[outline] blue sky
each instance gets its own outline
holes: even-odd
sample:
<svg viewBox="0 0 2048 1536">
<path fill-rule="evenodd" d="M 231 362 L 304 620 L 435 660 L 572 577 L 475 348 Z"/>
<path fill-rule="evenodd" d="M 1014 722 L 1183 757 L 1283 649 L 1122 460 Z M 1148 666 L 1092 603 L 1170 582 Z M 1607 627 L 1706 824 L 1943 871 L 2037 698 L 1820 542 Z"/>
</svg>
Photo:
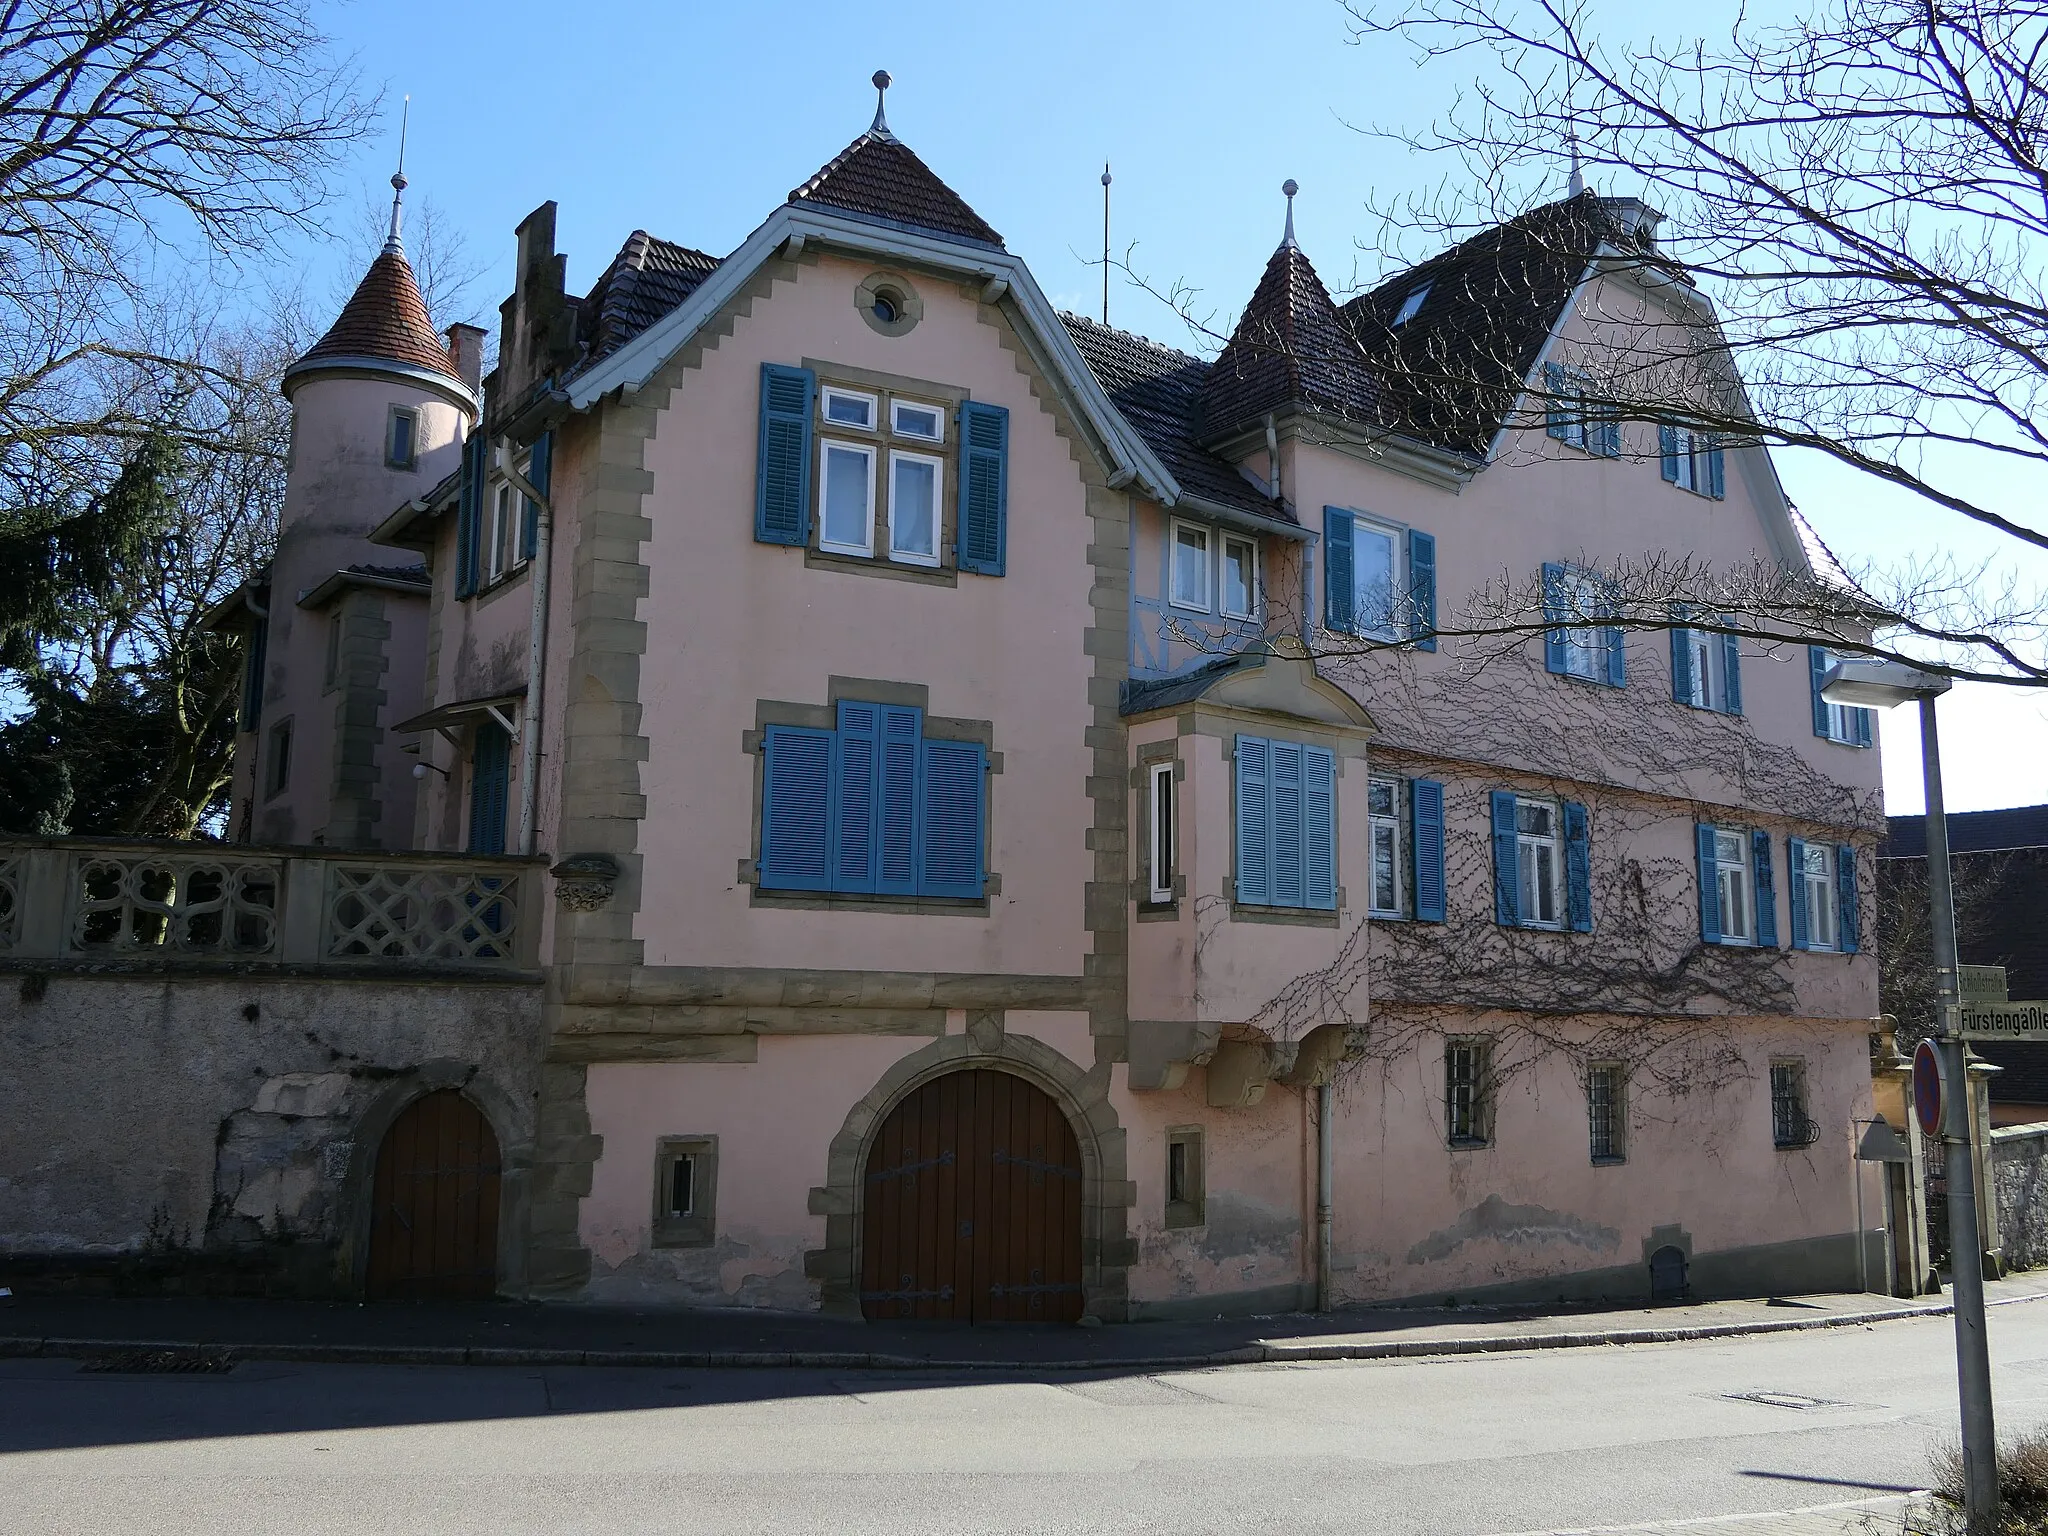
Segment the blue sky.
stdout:
<svg viewBox="0 0 2048 1536">
<path fill-rule="evenodd" d="M 479 289 L 487 314 L 509 287 L 513 226 L 540 201 L 555 199 L 572 290 L 585 288 L 633 228 L 719 253 L 733 248 L 787 193 L 868 125 L 873 70 L 891 70 L 890 125 L 1024 256 L 1055 303 L 1093 313 L 1099 305 L 1103 162 L 1114 173 L 1113 247 L 1161 287 L 1184 281 L 1227 327 L 1281 234 L 1283 179 L 1298 179 L 1297 235 L 1333 290 L 1384 271 L 1366 206 L 1454 171 L 1357 131 L 1373 125 L 1422 128 L 1434 119 L 1469 68 L 1418 65 L 1404 47 L 1381 40 L 1354 47 L 1335 0 L 1183 1 L 1169 6 L 1044 0 L 1028 9 L 900 1 L 887 7 L 664 4 L 587 11 L 527 0 L 355 0 L 328 13 L 328 25 L 390 100 L 389 133 L 364 145 L 353 175 L 375 187 L 391 172 L 400 95 L 413 96 L 407 174 L 491 266 Z M 1951 809 L 2048 801 L 2048 696 L 1966 685 L 1941 706 Z M 1829 467 L 1780 459 L 1792 495 L 1845 560 L 1910 561 L 1931 551 L 2007 556 L 2010 549 Z M 1116 278 L 1109 297 L 1112 322 L 1183 346 L 1191 338 L 1170 308 Z M 1883 737 L 1889 804 L 1896 813 L 1920 809 L 1917 738 L 1904 715 Z M 317 294 L 342 274 L 340 245 L 308 242 L 293 261 Z M 2048 581 L 2048 560 L 2023 574 Z"/>
</svg>

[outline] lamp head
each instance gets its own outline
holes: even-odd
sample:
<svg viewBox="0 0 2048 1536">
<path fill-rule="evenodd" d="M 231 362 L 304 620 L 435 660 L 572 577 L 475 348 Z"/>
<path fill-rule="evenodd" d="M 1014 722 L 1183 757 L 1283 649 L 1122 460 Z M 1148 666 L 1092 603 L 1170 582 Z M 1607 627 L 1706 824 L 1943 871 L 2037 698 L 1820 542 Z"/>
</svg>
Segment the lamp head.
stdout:
<svg viewBox="0 0 2048 1536">
<path fill-rule="evenodd" d="M 1951 689 L 1953 679 L 1894 661 L 1870 659 L 1842 660 L 1831 667 L 1823 680 L 1822 697 L 1829 703 L 1852 706 L 1886 708 L 1940 695 Z"/>
</svg>

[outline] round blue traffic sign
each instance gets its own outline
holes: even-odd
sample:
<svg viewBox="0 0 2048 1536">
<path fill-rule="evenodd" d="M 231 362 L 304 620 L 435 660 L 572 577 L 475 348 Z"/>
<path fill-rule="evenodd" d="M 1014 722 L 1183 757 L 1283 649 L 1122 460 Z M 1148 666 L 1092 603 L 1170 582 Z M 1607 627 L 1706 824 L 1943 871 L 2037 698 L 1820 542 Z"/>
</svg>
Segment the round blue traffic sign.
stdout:
<svg viewBox="0 0 2048 1536">
<path fill-rule="evenodd" d="M 1923 1039 L 1916 1048 L 1913 1059 L 1912 1088 L 1915 1114 L 1924 1136 L 1931 1139 L 1940 1135 L 1943 1115 L 1943 1094 L 1942 1067 L 1938 1051 L 1933 1041 Z"/>
</svg>

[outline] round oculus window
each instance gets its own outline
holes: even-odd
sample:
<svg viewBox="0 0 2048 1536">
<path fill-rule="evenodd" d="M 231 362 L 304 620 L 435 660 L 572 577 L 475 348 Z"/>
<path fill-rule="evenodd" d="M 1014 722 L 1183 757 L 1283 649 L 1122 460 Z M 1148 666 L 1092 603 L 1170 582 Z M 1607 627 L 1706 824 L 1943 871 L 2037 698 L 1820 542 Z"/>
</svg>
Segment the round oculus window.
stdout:
<svg viewBox="0 0 2048 1536">
<path fill-rule="evenodd" d="M 901 298 L 893 290 L 883 289 L 877 291 L 873 298 L 871 307 L 874 317 L 883 324 L 892 324 L 901 318 Z"/>
</svg>

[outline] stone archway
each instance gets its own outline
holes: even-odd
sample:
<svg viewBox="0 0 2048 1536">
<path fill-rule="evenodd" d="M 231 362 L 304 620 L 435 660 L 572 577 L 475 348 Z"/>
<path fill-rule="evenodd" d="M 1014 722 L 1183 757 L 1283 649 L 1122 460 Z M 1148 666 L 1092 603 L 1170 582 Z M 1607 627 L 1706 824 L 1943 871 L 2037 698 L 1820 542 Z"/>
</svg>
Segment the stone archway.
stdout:
<svg viewBox="0 0 2048 1536">
<path fill-rule="evenodd" d="M 1134 1254 L 1127 1223 L 1132 1194 L 1127 1172 L 1124 1131 L 1108 1101 L 1109 1066 L 1087 1072 L 1041 1040 L 1001 1032 L 1000 1015 L 980 1015 L 970 1034 L 946 1036 L 901 1060 L 852 1109 L 829 1147 L 825 1184 L 811 1191 L 812 1210 L 826 1216 L 826 1246 L 807 1254 L 806 1271 L 821 1282 L 823 1309 L 834 1315 L 860 1317 L 860 1249 L 865 1197 L 863 1177 L 874 1140 L 891 1111 L 930 1081 L 963 1069 L 993 1069 L 1017 1076 L 1049 1097 L 1072 1129 L 1080 1161 L 1080 1261 L 1084 1313 L 1109 1321 L 1122 1321 L 1127 1311 L 1127 1276 Z"/>
<path fill-rule="evenodd" d="M 502 1169 L 498 1139 L 481 1109 L 457 1088 L 442 1088 L 417 1096 L 394 1120 L 376 1149 L 365 1289 L 371 1299 L 416 1300 L 480 1300 L 494 1295 L 498 1284 L 498 1236 Z"/>
</svg>

